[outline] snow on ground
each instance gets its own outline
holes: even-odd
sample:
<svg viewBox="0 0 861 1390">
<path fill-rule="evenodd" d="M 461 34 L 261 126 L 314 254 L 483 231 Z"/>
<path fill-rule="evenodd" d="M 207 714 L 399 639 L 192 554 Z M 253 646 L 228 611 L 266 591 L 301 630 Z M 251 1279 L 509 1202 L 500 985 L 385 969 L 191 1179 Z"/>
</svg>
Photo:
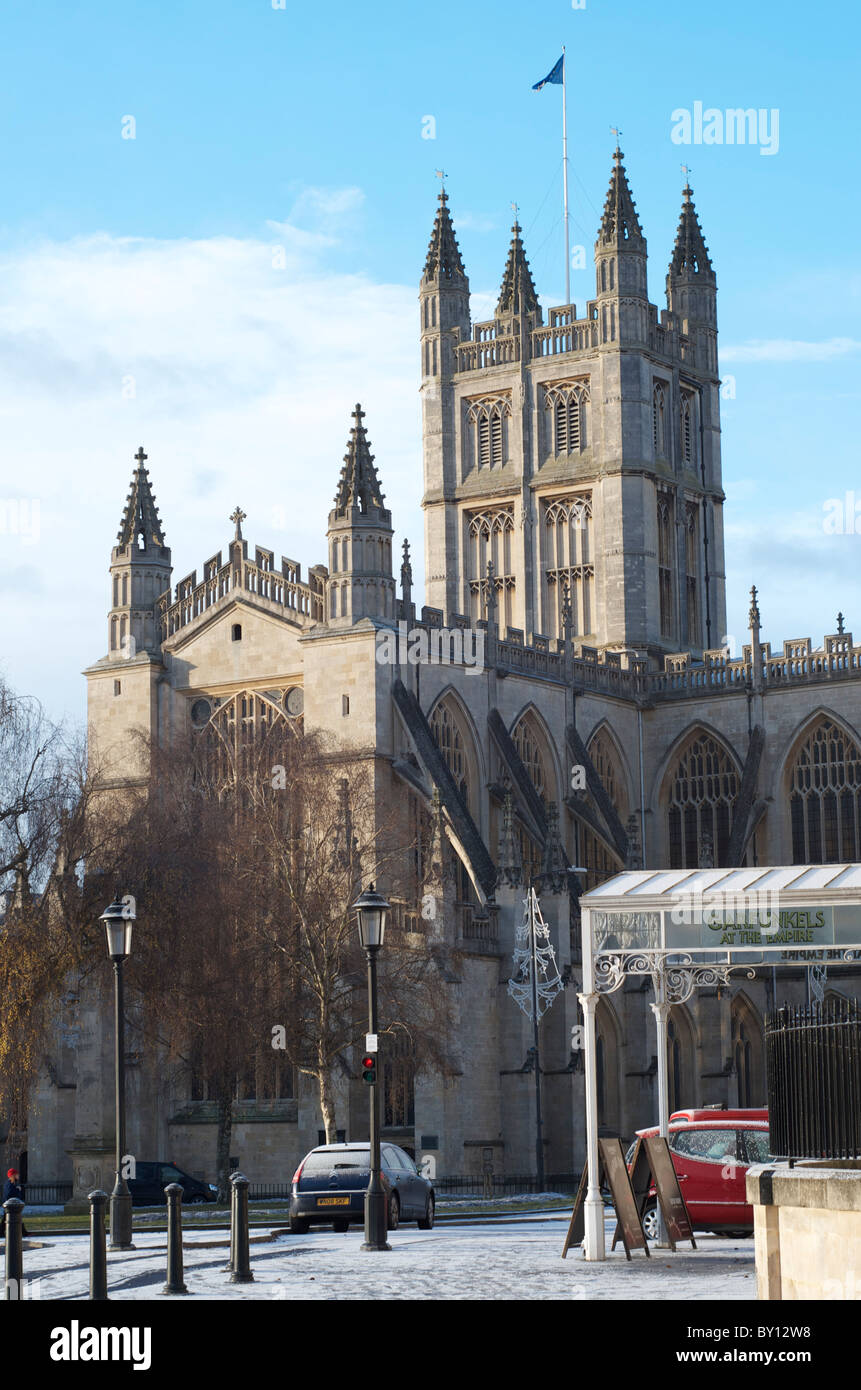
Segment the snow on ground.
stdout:
<svg viewBox="0 0 861 1390">
<path fill-rule="evenodd" d="M 757 1297 L 752 1241 L 699 1235 L 697 1251 L 681 1246 L 676 1253 L 653 1249 L 650 1260 L 637 1250 L 629 1264 L 620 1248 L 603 1264 L 586 1263 L 579 1248 L 572 1248 L 564 1263 L 560 1257 L 568 1220 L 566 1215 L 509 1221 L 500 1225 L 439 1226 L 427 1233 L 408 1225 L 389 1235 L 391 1253 L 361 1251 L 362 1232 L 357 1228 L 339 1236 L 324 1228 L 302 1236 L 256 1232 L 250 1252 L 255 1283 L 232 1286 L 224 1269 L 229 1253 L 226 1232 L 188 1231 L 184 1243 L 185 1280 L 190 1294 L 205 1299 L 352 1300 L 383 1299 L 424 1300 L 543 1300 L 570 1299 L 753 1300 Z M 26 1281 L 39 1279 L 38 1294 L 42 1299 L 86 1300 L 88 1291 L 88 1237 L 59 1235 L 25 1241 L 24 1268 Z M 165 1280 L 165 1236 L 137 1231 L 135 1251 L 108 1253 L 108 1296 L 113 1300 L 158 1299 Z M 607 1220 L 608 1253 L 614 1221 Z"/>
</svg>

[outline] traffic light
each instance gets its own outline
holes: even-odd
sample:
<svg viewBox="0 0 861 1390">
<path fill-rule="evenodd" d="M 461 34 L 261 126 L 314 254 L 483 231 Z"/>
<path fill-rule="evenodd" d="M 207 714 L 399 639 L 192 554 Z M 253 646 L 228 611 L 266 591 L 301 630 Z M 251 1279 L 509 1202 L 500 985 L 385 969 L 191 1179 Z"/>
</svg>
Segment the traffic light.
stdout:
<svg viewBox="0 0 861 1390">
<path fill-rule="evenodd" d="M 365 1054 L 362 1059 L 362 1077 L 365 1084 L 370 1085 L 375 1084 L 377 1079 L 376 1066 L 376 1056 L 371 1054 Z"/>
</svg>

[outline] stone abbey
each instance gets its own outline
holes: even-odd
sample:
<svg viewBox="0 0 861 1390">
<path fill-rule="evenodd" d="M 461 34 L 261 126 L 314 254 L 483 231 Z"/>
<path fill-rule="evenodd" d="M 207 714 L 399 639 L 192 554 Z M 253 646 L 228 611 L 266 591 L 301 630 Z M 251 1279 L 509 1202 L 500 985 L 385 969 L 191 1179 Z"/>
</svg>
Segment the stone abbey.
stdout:
<svg viewBox="0 0 861 1390">
<path fill-rule="evenodd" d="M 796 636 L 775 651 L 762 641 L 757 591 L 752 589 L 748 639 L 738 656 L 727 648 L 716 279 L 689 186 L 685 188 L 662 308 L 649 301 L 645 239 L 618 148 L 595 245 L 595 298 L 542 311 L 516 221 L 492 319 L 472 320 L 469 283 L 444 189 L 440 194 L 419 291 L 427 604 L 416 607 L 407 543 L 396 584 L 393 523 L 369 441 L 373 423 L 357 405 L 328 523 L 326 563 L 308 568 L 245 539 L 238 507 L 228 544 L 177 583 L 142 449 L 111 557 L 107 654 L 87 668 L 91 746 L 116 787 L 145 783 L 135 729 L 166 746 L 216 736 L 229 752 L 278 722 L 301 721 L 372 763 L 381 803 L 423 807 L 435 816 L 444 848 L 442 875 L 393 908 L 404 930 L 440 933 L 457 952 L 453 1076 L 415 1073 L 405 1052 L 390 1060 L 384 1136 L 434 1160 L 438 1175 L 535 1171 L 531 1027 L 507 992 L 526 884 L 541 872 L 541 906 L 566 986 L 540 1024 L 546 1173 L 578 1171 L 584 1155 L 583 1070 L 570 1038 L 581 1019 L 578 894 L 626 867 L 654 870 L 861 861 L 861 650 L 841 621 L 819 646 Z M 75 1197 L 112 1182 L 113 1111 L 112 1022 L 104 1000 L 81 987 L 38 1084 L 27 1138 L 31 1181 L 74 1180 Z M 670 1013 L 670 1106 L 765 1103 L 763 1016 L 775 1001 L 771 970 L 749 981 L 697 993 Z M 628 1136 L 657 1117 L 656 1059 L 648 980 L 634 979 L 598 1005 L 599 1114 L 604 1133 Z M 317 1092 L 301 1075 L 274 1074 L 263 1060 L 235 1098 L 234 1152 L 253 1182 L 288 1183 L 298 1158 L 321 1139 Z M 211 1106 L 143 1054 L 129 1070 L 129 1151 L 143 1158 L 169 1158 L 206 1179 L 213 1176 L 216 1130 Z M 481 635 L 482 663 L 401 660 L 400 633 Z M 347 1139 L 367 1137 L 367 1105 L 357 1057 L 345 1057 L 338 1104 Z M 852 965 L 828 965 L 815 987 L 856 996 L 859 977 Z M 781 996 L 800 1003 L 810 986 L 806 967 L 781 972 Z M 438 899 L 432 925 L 419 906 L 428 893 Z M 381 632 L 395 658 L 378 660 Z"/>
</svg>

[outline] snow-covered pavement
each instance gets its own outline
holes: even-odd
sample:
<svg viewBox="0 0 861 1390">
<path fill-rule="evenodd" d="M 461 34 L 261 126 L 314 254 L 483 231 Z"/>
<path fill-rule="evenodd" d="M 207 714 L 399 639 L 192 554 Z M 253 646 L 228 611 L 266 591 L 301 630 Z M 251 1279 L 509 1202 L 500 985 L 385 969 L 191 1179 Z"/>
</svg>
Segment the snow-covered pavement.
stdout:
<svg viewBox="0 0 861 1390">
<path fill-rule="evenodd" d="M 322 1229 L 301 1237 L 254 1230 L 251 1257 L 255 1283 L 232 1286 L 224 1269 L 228 1256 L 227 1232 L 190 1231 L 185 1234 L 185 1280 L 190 1294 L 200 1299 L 353 1300 L 382 1299 L 429 1300 L 575 1299 L 580 1300 L 756 1300 L 753 1241 L 698 1235 L 696 1252 L 682 1246 L 676 1253 L 653 1249 L 650 1260 L 639 1250 L 629 1265 L 621 1248 L 603 1264 L 587 1264 L 576 1247 L 563 1263 L 561 1255 L 568 1215 L 517 1220 L 501 1225 L 439 1226 L 427 1233 L 408 1225 L 389 1235 L 392 1253 L 361 1251 L 362 1233 L 357 1227 L 340 1236 Z M 40 1281 L 30 1292 L 44 1300 L 88 1300 L 88 1239 L 81 1236 L 38 1236 L 42 1248 L 24 1248 L 25 1279 Z M 108 1289 L 111 1300 L 158 1299 L 165 1280 L 165 1235 L 142 1232 L 135 1234 L 135 1251 L 108 1254 Z M 614 1222 L 608 1220 L 608 1252 Z"/>
</svg>

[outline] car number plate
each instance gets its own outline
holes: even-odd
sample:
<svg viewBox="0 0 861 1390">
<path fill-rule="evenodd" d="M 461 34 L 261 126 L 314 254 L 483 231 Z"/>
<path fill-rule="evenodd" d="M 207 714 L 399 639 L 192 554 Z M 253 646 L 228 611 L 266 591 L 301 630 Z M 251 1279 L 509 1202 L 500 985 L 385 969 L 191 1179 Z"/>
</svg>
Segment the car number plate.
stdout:
<svg viewBox="0 0 861 1390">
<path fill-rule="evenodd" d="M 349 1205 L 350 1201 L 349 1197 L 330 1197 L 326 1198 L 317 1198 L 317 1206 L 334 1206 Z"/>
</svg>

